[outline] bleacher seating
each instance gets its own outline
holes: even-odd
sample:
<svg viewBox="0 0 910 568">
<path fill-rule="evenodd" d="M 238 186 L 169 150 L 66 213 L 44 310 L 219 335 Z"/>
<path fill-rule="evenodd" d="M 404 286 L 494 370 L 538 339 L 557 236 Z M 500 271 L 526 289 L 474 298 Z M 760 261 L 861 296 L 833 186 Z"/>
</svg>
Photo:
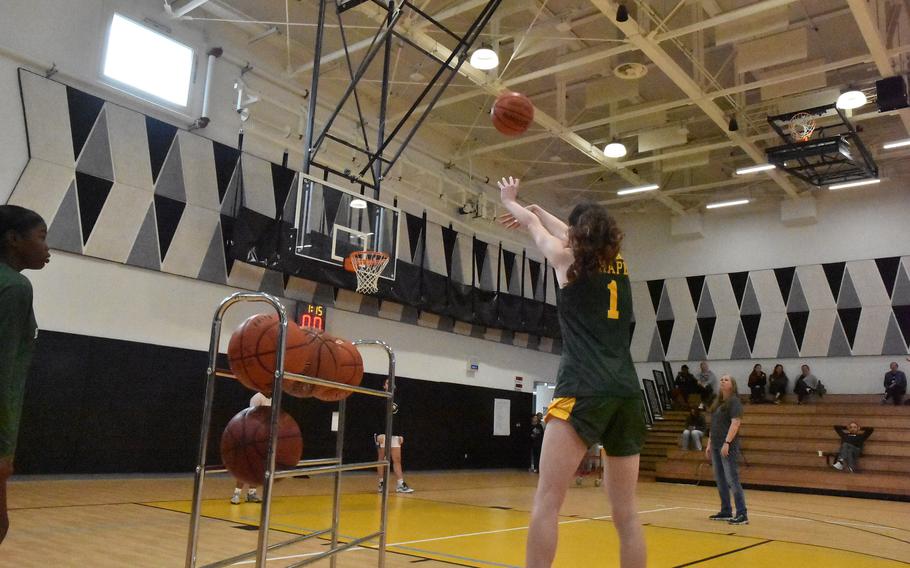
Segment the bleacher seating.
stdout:
<svg viewBox="0 0 910 568">
<path fill-rule="evenodd" d="M 833 394 L 799 407 L 793 402 L 781 405 L 746 405 L 741 435 L 741 441 L 745 463 L 741 462 L 740 480 L 748 487 L 910 500 L 910 406 L 896 407 L 879 405 L 880 395 L 841 395 Z M 642 469 L 645 474 L 652 468 L 657 481 L 713 483 L 712 469 L 701 452 L 679 450 L 677 445 L 685 414 L 676 411 L 668 413 L 667 420 L 657 422 L 649 435 L 642 458 Z M 833 429 L 834 424 L 845 424 L 855 420 L 863 427 L 874 426 L 875 432 L 865 444 L 857 473 L 846 473 L 834 470 L 818 452 L 837 452 L 841 442 Z"/>
</svg>

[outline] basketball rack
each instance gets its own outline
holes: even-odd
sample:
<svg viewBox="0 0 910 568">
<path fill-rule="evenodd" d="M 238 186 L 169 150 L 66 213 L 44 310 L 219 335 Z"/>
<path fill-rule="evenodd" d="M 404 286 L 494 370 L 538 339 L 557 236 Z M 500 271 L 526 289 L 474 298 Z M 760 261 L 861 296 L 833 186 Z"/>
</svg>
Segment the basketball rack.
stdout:
<svg viewBox="0 0 910 568">
<path fill-rule="evenodd" d="M 284 371 L 288 320 L 285 308 L 277 298 L 266 293 L 238 292 L 224 299 L 213 316 L 202 421 L 186 555 L 185 568 L 196 568 L 203 489 L 206 475 L 227 472 L 224 465 L 206 465 L 216 377 L 235 378 L 232 372 L 217 368 L 223 316 L 231 306 L 245 302 L 257 302 L 269 304 L 277 312 L 280 322 L 273 387 L 271 420 L 257 546 L 254 550 L 205 565 L 200 568 L 219 568 L 255 557 L 255 568 L 266 568 L 269 552 L 316 537 L 330 535 L 331 548 L 285 567 L 297 568 L 329 557 L 331 568 L 336 567 L 336 554 L 378 538 L 378 567 L 384 568 L 387 533 L 389 459 L 357 463 L 343 463 L 346 400 L 339 401 L 336 452 L 334 457 L 302 460 L 293 468 L 276 470 L 275 461 L 282 394 L 282 381 L 297 381 L 386 399 L 385 433 L 388 440 L 392 435 L 393 397 L 395 386 L 395 356 L 393 351 L 384 341 L 368 339 L 355 340 L 352 344 L 376 346 L 384 349 L 389 359 L 387 391 L 343 384 Z M 304 475 L 332 474 L 334 478 L 332 526 L 274 544 L 269 544 L 269 529 L 274 479 Z M 339 544 L 341 472 L 378 468 L 383 469 L 383 487 L 379 531 Z"/>
</svg>

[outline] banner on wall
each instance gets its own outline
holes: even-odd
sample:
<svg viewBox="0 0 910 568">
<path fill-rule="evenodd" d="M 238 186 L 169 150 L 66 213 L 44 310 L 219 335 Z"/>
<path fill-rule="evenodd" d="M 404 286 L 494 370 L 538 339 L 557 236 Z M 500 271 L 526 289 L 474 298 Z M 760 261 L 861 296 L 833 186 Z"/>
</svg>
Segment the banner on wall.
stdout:
<svg viewBox="0 0 910 568">
<path fill-rule="evenodd" d="M 494 409 L 493 432 L 493 436 L 510 436 L 510 407 L 511 401 L 507 399 L 498 399 L 494 399 Z"/>
</svg>

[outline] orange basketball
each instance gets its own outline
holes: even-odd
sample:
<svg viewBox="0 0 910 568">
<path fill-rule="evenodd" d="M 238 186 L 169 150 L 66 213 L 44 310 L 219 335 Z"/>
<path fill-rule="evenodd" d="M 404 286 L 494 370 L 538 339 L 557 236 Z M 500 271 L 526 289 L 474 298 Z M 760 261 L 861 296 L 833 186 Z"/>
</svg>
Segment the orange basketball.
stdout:
<svg viewBox="0 0 910 568">
<path fill-rule="evenodd" d="M 491 116 L 494 127 L 501 133 L 508 136 L 514 136 L 525 132 L 532 122 L 534 115 L 534 107 L 529 98 L 522 94 L 514 92 L 509 92 L 500 95 L 496 100 L 491 110 Z"/>
<path fill-rule="evenodd" d="M 334 359 L 335 373 L 330 379 L 334 381 L 359 387 L 362 381 L 364 371 L 362 358 L 357 347 L 345 339 L 328 336 L 332 340 L 330 345 Z M 352 391 L 320 387 L 316 387 L 313 394 L 316 398 L 326 401 L 336 401 L 349 397 Z"/>
<path fill-rule="evenodd" d="M 265 460 L 267 455 L 272 407 L 266 406 L 245 409 L 233 417 L 225 429 L 221 441 L 221 449 L 222 461 L 230 473 L 238 480 L 251 485 L 260 485 L 264 482 L 265 470 Z M 301 432 L 297 423 L 288 413 L 282 411 L 279 418 L 279 428 L 275 460 L 276 468 L 289 468 L 294 466 L 301 460 L 303 444 Z"/>
<path fill-rule="evenodd" d="M 234 332 L 229 342 L 228 353 L 231 368 L 240 382 L 249 388 L 270 396 L 276 368 L 276 347 L 280 325 L 277 314 L 257 314 L 244 321 Z M 296 323 L 289 321 L 287 327 L 285 370 L 300 373 L 306 366 L 313 348 L 311 335 L 304 332 Z"/>
</svg>

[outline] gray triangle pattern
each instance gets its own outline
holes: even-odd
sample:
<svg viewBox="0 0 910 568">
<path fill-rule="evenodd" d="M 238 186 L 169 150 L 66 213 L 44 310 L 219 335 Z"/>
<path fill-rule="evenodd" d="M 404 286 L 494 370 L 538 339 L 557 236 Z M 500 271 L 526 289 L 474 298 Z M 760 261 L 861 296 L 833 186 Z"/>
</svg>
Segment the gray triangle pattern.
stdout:
<svg viewBox="0 0 910 568">
<path fill-rule="evenodd" d="M 647 362 L 660 362 L 664 360 L 664 353 L 658 328 L 655 326 L 649 351 Z"/>
<path fill-rule="evenodd" d="M 742 324 L 740 323 L 737 330 L 732 349 L 730 359 L 751 359 L 751 353 L 746 335 Z"/>
<path fill-rule="evenodd" d="M 794 275 L 789 298 L 787 304 L 787 313 L 802 312 L 806 312 L 810 311 L 798 274 L 794 274 Z"/>
<path fill-rule="evenodd" d="M 155 194 L 170 198 L 182 203 L 186 203 L 186 193 L 182 169 L 182 161 L 180 156 L 179 143 L 179 137 L 175 137 L 165 162 L 157 179 L 155 190 Z"/>
<path fill-rule="evenodd" d="M 837 305 L 838 309 L 861 308 L 862 305 L 857 292 L 851 278 L 849 269 L 845 270 Z"/>
<path fill-rule="evenodd" d="M 114 181 L 114 176 L 111 149 L 106 117 L 106 112 L 102 110 L 82 150 L 76 166 L 77 171 L 107 180 Z"/>
<path fill-rule="evenodd" d="M 756 295 L 751 279 L 749 278 L 745 289 L 740 313 L 744 315 L 756 315 L 761 314 L 761 308 Z"/>
<path fill-rule="evenodd" d="M 659 321 L 673 320 L 674 316 L 668 292 L 668 288 L 666 284 L 664 284 L 661 295 L 661 298 L 658 307 L 656 318 Z"/>
<path fill-rule="evenodd" d="M 782 334 L 779 344 L 777 355 L 778 358 L 787 358 L 791 359 L 795 358 L 799 358 L 800 355 L 798 346 L 796 342 L 795 337 L 788 319 L 785 318 Z"/>
<path fill-rule="evenodd" d="M 158 242 L 156 218 L 154 208 L 154 203 L 151 203 L 138 233 L 126 262 L 130 265 L 155 270 L 160 270 L 160 256 Z"/>
<path fill-rule="evenodd" d="M 238 202 L 240 181 L 242 176 L 238 160 L 238 165 L 235 169 L 230 180 L 223 199 L 220 212 L 224 215 L 233 217 L 237 214 L 241 204 Z"/>
<path fill-rule="evenodd" d="M 898 274 L 892 296 L 892 306 L 903 306 L 910 305 L 910 276 L 908 276 L 906 265 L 902 265 L 899 269 Z"/>
<path fill-rule="evenodd" d="M 78 209 L 78 201 L 74 180 L 70 185 L 49 228 L 46 240 L 49 247 L 53 249 L 79 254 L 83 254 L 81 231 L 81 224 Z"/>
<path fill-rule="evenodd" d="M 852 351 L 848 341 L 839 316 L 835 318 L 834 326 L 828 350 L 827 356 L 832 357 L 847 357 L 852 355 Z"/>
<path fill-rule="evenodd" d="M 280 297 L 284 295 L 284 281 L 282 273 L 272 270 L 266 269 L 259 287 L 259 291 L 274 295 Z"/>
<path fill-rule="evenodd" d="M 709 289 L 707 282 L 703 286 L 697 311 L 697 318 L 713 317 L 717 317 L 716 311 L 713 302 Z"/>
<path fill-rule="evenodd" d="M 227 274 L 223 239 L 220 221 L 216 226 L 199 272 L 197 278 L 201 280 L 222 284 L 227 284 Z"/>
<path fill-rule="evenodd" d="M 890 315 L 889 322 L 885 337 L 881 354 L 884 355 L 906 355 L 907 351 L 906 344 L 893 312 Z"/>
<path fill-rule="evenodd" d="M 697 324 L 694 329 L 693 337 L 691 342 L 688 359 L 694 361 L 707 359 L 707 353 Z"/>
</svg>

